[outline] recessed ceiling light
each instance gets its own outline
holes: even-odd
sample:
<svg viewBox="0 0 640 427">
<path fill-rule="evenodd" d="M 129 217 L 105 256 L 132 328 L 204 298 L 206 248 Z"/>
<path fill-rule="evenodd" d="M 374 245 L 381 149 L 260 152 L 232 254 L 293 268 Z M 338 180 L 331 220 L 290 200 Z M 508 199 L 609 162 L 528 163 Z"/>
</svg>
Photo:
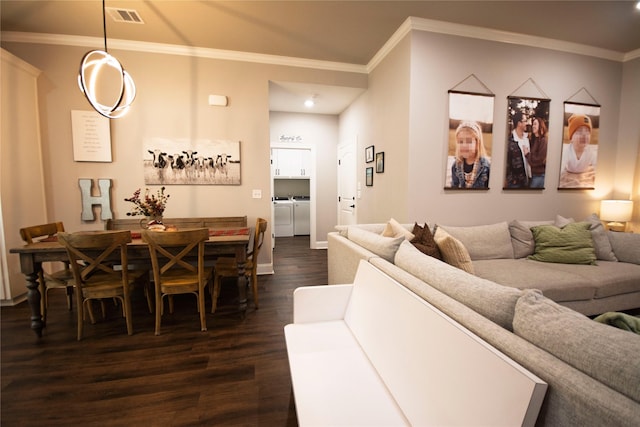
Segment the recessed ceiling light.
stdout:
<svg viewBox="0 0 640 427">
<path fill-rule="evenodd" d="M 636 9 L 640 10 L 640 0 L 636 5 Z"/>
<path fill-rule="evenodd" d="M 310 108 L 312 108 L 315 104 L 314 98 L 310 98 L 304 101 L 304 103 L 305 107 Z"/>
</svg>

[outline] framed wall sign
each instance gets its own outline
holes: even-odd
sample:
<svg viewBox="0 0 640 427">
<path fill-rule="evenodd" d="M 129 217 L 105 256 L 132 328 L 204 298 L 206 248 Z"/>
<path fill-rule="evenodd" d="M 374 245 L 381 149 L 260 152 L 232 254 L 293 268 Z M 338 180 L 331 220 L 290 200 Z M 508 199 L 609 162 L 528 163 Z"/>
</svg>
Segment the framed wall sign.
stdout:
<svg viewBox="0 0 640 427">
<path fill-rule="evenodd" d="M 372 145 L 365 148 L 365 162 L 368 163 L 373 162 L 374 160 L 374 146 Z"/>
<path fill-rule="evenodd" d="M 373 186 L 373 167 L 367 167 L 365 172 L 366 178 L 366 186 Z"/>
<path fill-rule="evenodd" d="M 375 158 L 376 156 L 376 173 L 383 173 L 384 171 L 384 152 L 377 152 Z"/>
<path fill-rule="evenodd" d="M 110 128 L 110 124 L 109 119 L 95 111 L 71 110 L 74 161 L 93 162 L 112 162 Z"/>
</svg>

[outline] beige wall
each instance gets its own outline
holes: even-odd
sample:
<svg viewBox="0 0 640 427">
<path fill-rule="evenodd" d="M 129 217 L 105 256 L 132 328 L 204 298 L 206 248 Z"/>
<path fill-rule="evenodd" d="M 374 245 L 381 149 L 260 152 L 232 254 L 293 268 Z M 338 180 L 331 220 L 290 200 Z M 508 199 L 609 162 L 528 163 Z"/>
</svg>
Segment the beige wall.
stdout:
<svg viewBox="0 0 640 427">
<path fill-rule="evenodd" d="M 98 211 L 94 222 L 81 222 L 81 208 L 78 178 L 109 178 L 113 180 L 112 206 L 115 217 L 123 218 L 131 207 L 125 200 L 137 188 L 144 187 L 142 159 L 145 140 L 156 137 L 180 140 L 211 139 L 241 140 L 242 182 L 240 186 L 168 186 L 170 198 L 165 215 L 169 217 L 247 215 L 251 223 L 258 217 L 270 218 L 270 134 L 268 90 L 270 80 L 296 81 L 357 87 L 366 87 L 367 77 L 363 74 L 163 54 L 110 50 L 121 62 L 134 78 L 138 92 L 131 111 L 123 118 L 111 121 L 113 163 L 73 162 L 71 127 L 71 110 L 92 110 L 78 89 L 76 78 L 81 58 L 89 48 L 21 43 L 2 43 L 4 48 L 42 70 L 39 86 L 45 184 L 49 220 L 63 221 L 68 230 L 103 228 Z M 230 100 L 227 108 L 208 106 L 209 94 L 227 95 Z M 271 250 L 260 253 L 259 264 L 271 264 Z M 263 199 L 252 199 L 252 189 L 262 189 Z M 327 225 L 322 222 L 320 233 L 326 234 Z M 335 190 L 333 180 L 326 184 Z M 271 247 L 270 238 L 264 247 Z"/>
<path fill-rule="evenodd" d="M 623 63 L 556 51 L 413 30 L 396 49 L 404 53 L 410 44 L 410 55 L 389 55 L 371 75 L 368 92 L 341 117 L 341 142 L 361 130 L 366 137 L 358 139 L 358 150 L 370 145 L 384 148 L 386 161 L 384 179 L 394 183 L 390 186 L 380 179 L 375 180 L 374 186 L 364 191 L 360 206 L 368 207 L 367 212 L 358 211 L 358 222 L 381 222 L 393 217 L 401 221 L 427 221 L 459 225 L 481 224 L 514 219 L 553 219 L 556 214 L 581 219 L 599 210 L 599 199 L 615 196 L 616 188 L 630 188 L 637 167 L 638 121 L 640 110 L 637 96 L 623 104 L 629 119 L 621 124 L 621 94 L 637 88 L 640 79 L 635 60 L 623 68 Z M 448 106 L 448 91 L 473 74 L 495 94 L 494 117 L 494 143 L 489 191 L 444 191 Z M 551 99 L 549 145 L 545 191 L 503 190 L 507 99 L 510 95 L 528 97 L 547 97 Z M 591 102 L 588 93 L 601 105 L 600 146 L 595 190 L 557 190 L 560 164 L 563 102 L 570 99 L 577 102 Z M 387 108 L 388 103 L 407 115 L 409 123 Z M 410 77 L 410 95 L 405 90 L 407 84 L 405 75 Z M 364 164 L 358 164 L 358 174 L 364 174 Z M 372 130 L 370 134 L 365 130 L 369 123 Z M 619 139 L 619 133 L 630 136 Z M 374 94 L 385 94 L 375 99 Z M 409 113 L 404 107 L 410 104 Z M 583 87 L 588 91 L 586 98 Z"/>
<path fill-rule="evenodd" d="M 640 109 L 640 57 L 627 62 L 623 65 L 622 95 L 619 124 L 618 149 L 616 160 L 616 172 L 612 198 L 626 199 L 631 198 L 634 202 L 634 211 L 632 221 L 627 228 L 635 232 L 640 232 Z"/>
</svg>

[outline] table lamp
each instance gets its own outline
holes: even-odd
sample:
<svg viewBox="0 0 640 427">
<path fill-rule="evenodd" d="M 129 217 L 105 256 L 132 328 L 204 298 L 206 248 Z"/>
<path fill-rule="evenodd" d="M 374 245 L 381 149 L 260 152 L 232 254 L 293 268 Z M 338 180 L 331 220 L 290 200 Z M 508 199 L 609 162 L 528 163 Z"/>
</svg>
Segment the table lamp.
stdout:
<svg viewBox="0 0 640 427">
<path fill-rule="evenodd" d="M 632 217 L 633 203 L 631 200 L 602 200 L 600 207 L 600 218 L 605 221 L 608 221 L 607 226 L 610 231 L 624 231 L 626 227 L 626 222 L 630 221 Z"/>
</svg>

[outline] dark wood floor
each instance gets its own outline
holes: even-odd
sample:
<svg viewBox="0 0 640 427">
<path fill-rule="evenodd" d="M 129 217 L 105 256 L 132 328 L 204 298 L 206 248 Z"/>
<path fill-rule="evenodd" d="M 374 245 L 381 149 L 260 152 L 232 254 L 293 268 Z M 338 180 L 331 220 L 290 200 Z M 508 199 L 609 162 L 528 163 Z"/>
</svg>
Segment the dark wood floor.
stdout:
<svg viewBox="0 0 640 427">
<path fill-rule="evenodd" d="M 246 318 L 242 321 L 235 310 L 237 291 L 232 284 L 223 288 L 218 313 L 207 315 L 208 332 L 200 332 L 194 298 L 189 296 L 176 299 L 176 313 L 163 315 L 162 336 L 154 336 L 154 318 L 148 313 L 143 296 L 137 293 L 134 305 L 134 336 L 127 336 L 124 321 L 113 307 L 106 320 L 85 327 L 85 339 L 76 342 L 75 312 L 67 312 L 63 292 L 52 291 L 48 323 L 41 340 L 29 329 L 29 311 L 26 303 L 1 309 L 1 406 L 0 421 L 3 426 L 72 426 L 76 425 L 125 426 L 141 425 L 164 426 L 297 426 L 291 394 L 291 385 L 283 329 L 292 320 L 292 293 L 297 286 L 327 284 L 327 259 L 325 250 L 310 250 L 308 237 L 277 238 L 274 254 L 274 275 L 259 276 L 260 309 L 256 310 L 250 302 Z"/>
</svg>

